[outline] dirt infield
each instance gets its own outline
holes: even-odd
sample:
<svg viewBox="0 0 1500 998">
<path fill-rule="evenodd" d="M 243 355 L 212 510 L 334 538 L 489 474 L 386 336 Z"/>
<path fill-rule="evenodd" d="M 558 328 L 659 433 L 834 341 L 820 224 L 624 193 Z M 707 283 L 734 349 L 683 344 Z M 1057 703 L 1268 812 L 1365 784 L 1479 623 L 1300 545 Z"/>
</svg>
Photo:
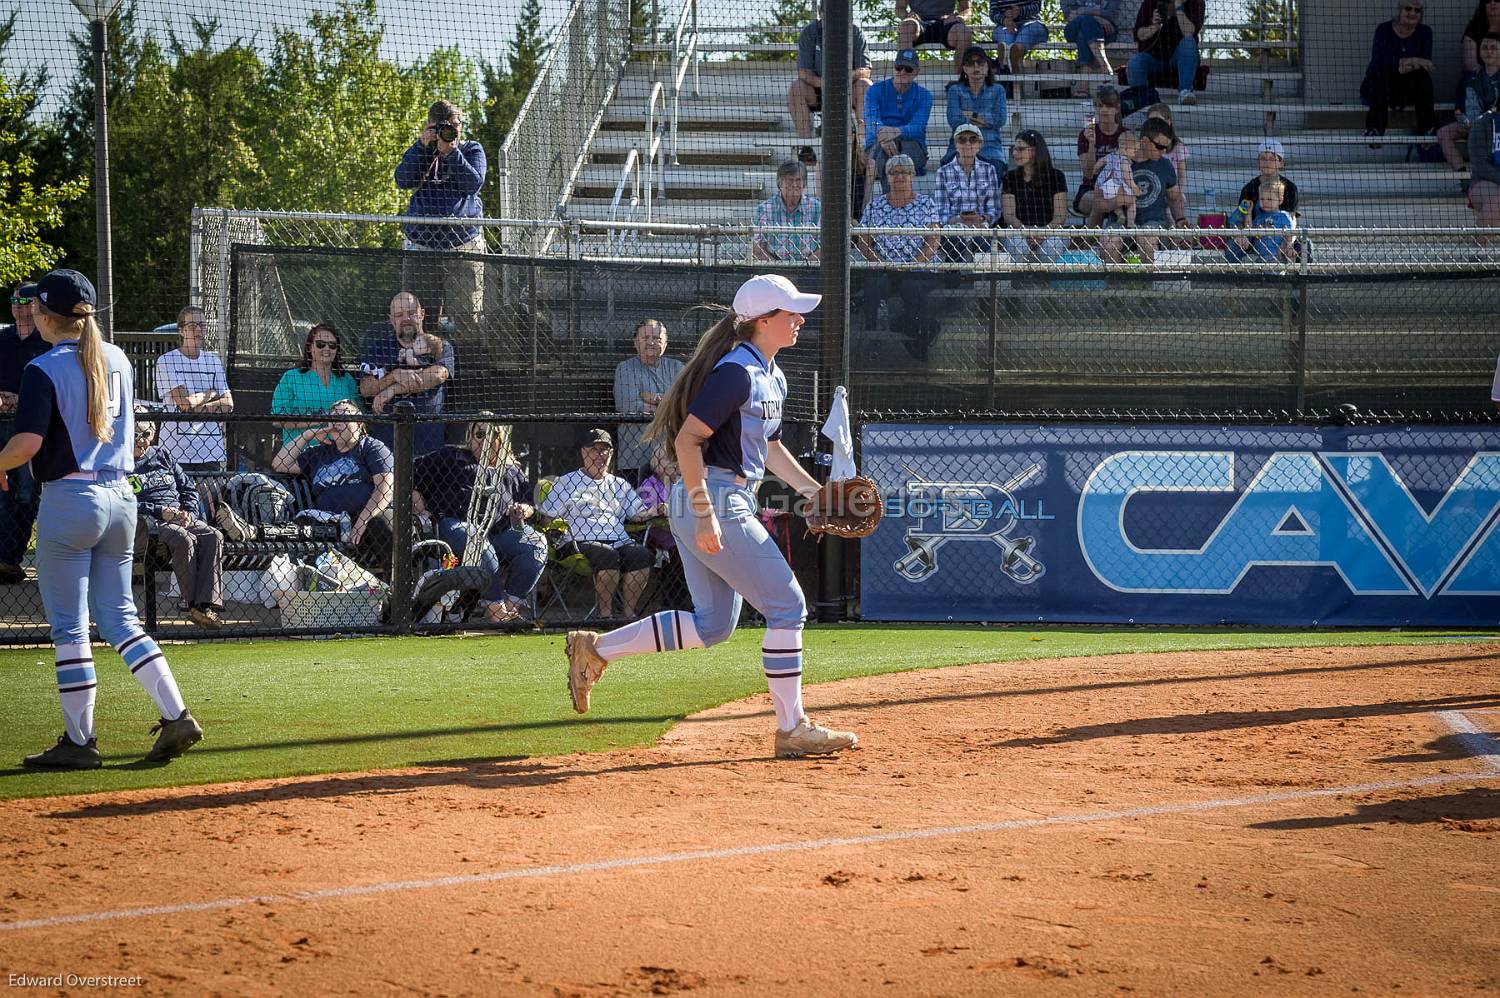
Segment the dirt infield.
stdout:
<svg viewBox="0 0 1500 998">
<path fill-rule="evenodd" d="M 419 770 L 0 803 L 0 975 L 140 977 L 143 992 L 572 995 L 697 994 L 824 995 L 1496 993 L 1500 978 L 1500 740 L 1500 646 L 1458 645 L 1136 656 L 969 666 L 835 683 L 808 690 L 815 717 L 860 731 L 862 747 L 835 760 L 772 762 L 770 701 L 759 697 L 688 719 L 653 749 L 540 759 L 454 761 Z M 606 675 L 597 698 L 628 676 Z"/>
</svg>

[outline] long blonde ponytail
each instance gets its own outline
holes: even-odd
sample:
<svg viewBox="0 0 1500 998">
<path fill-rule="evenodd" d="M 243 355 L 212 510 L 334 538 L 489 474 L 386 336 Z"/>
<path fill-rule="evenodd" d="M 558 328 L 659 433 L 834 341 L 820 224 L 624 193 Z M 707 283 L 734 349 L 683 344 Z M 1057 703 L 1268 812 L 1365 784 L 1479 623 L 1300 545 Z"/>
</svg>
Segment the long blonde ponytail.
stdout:
<svg viewBox="0 0 1500 998">
<path fill-rule="evenodd" d="M 733 312 L 725 311 L 721 318 L 708 328 L 700 338 L 693 354 L 667 391 L 644 435 L 646 441 L 659 441 L 670 447 L 688 415 L 689 406 L 718 361 L 740 342 L 749 339 L 755 330 L 753 322 L 737 323 Z"/>
<path fill-rule="evenodd" d="M 109 371 L 103 347 L 102 335 L 90 306 L 80 304 L 77 308 L 87 310 L 82 317 L 72 319 L 68 324 L 70 333 L 76 333 L 78 340 L 78 360 L 85 382 L 87 398 L 87 418 L 92 435 L 101 442 L 112 442 L 114 435 L 113 421 L 109 411 Z"/>
</svg>

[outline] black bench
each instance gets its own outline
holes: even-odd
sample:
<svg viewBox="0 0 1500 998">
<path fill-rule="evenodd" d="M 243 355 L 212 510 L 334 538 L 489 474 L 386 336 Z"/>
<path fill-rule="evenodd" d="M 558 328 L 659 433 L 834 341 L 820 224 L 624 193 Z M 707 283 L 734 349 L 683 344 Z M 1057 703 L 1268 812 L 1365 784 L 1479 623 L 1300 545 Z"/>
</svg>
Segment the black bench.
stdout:
<svg viewBox="0 0 1500 998">
<path fill-rule="evenodd" d="M 335 540 L 294 538 L 231 540 L 227 536 L 223 543 L 222 571 L 265 571 L 277 555 L 285 555 L 295 560 L 309 561 L 332 549 L 353 558 L 354 546 Z M 171 571 L 171 554 L 159 538 L 159 525 L 151 521 L 145 551 L 138 553 L 143 565 L 145 627 L 152 632 L 157 628 L 158 612 L 157 571 Z M 316 507 L 309 482 L 305 477 L 265 472 L 266 477 L 286 487 L 293 497 L 292 514 Z M 240 472 L 194 472 L 187 473 L 206 502 L 217 504 L 222 501 L 224 486 Z M 212 522 L 212 516 L 204 515 L 204 519 Z"/>
</svg>

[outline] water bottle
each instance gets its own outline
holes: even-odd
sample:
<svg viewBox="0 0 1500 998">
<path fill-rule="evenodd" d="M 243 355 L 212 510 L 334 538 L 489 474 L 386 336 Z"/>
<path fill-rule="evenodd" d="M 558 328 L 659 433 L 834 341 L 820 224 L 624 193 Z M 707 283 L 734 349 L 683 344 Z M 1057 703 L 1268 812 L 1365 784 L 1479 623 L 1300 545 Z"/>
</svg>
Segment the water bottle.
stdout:
<svg viewBox="0 0 1500 998">
<path fill-rule="evenodd" d="M 1204 189 L 1204 210 L 1208 212 L 1214 212 L 1217 208 L 1217 188 L 1210 186 Z"/>
</svg>

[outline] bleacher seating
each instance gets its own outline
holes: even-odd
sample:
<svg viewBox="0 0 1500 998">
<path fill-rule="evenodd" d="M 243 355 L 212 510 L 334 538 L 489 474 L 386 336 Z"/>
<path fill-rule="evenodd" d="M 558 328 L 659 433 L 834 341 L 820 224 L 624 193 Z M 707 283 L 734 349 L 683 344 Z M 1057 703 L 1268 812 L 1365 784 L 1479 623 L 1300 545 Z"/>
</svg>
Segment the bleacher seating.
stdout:
<svg viewBox="0 0 1500 998">
<path fill-rule="evenodd" d="M 1177 129 L 1191 149 L 1187 195 L 1192 210 L 1207 208 L 1205 192 L 1216 191 L 1216 207 L 1227 208 L 1256 170 L 1256 145 L 1268 135 L 1284 141 L 1289 152 L 1285 173 L 1298 183 L 1304 225 L 1348 227 L 1404 225 L 1465 226 L 1472 220 L 1457 185 L 1468 173 L 1454 173 L 1444 163 L 1419 162 L 1414 148 L 1432 142 L 1403 133 L 1408 116 L 1394 115 L 1390 134 L 1374 150 L 1360 133 L 1364 110 L 1353 93 L 1342 103 L 1303 94 L 1301 71 L 1284 57 L 1285 42 L 1207 41 L 1202 47 L 1213 72 L 1197 106 L 1180 106 L 1176 93 L 1163 88 L 1162 97 L 1173 106 Z M 774 192 L 774 170 L 799 145 L 784 103 L 794 64 L 729 58 L 732 53 L 791 54 L 793 43 L 749 45 L 718 27 L 712 41 L 700 41 L 699 93 L 684 89 L 678 116 L 677 161 L 665 170 L 666 196 L 653 199 L 652 219 L 671 222 L 749 223 L 756 203 Z M 573 184 L 569 215 L 606 219 L 628 150 L 639 145 L 648 92 L 667 71 L 661 58 L 672 46 L 642 38 L 593 140 L 587 162 Z M 1039 82 L 1061 87 L 1086 78 L 1071 72 L 1072 62 L 1054 58 L 1023 77 L 1011 102 L 1007 138 L 1024 126 L 1041 131 L 1074 189 L 1081 176 L 1073 146 L 1088 102 L 1075 98 L 1044 98 L 1037 94 Z M 943 113 L 942 87 L 954 77 L 946 55 L 930 51 L 918 81 L 934 92 L 934 109 L 928 126 L 928 147 L 934 157 L 917 188 L 930 193 L 949 132 Z M 890 75 L 895 45 L 873 40 L 870 46 L 876 80 Z M 1118 65 L 1136 48 L 1127 42 L 1111 46 Z M 1048 50 L 1070 50 L 1055 30 Z M 1400 221 L 1393 217 L 1391 203 L 1400 198 Z M 1234 50 L 1238 58 L 1217 58 Z"/>
</svg>

